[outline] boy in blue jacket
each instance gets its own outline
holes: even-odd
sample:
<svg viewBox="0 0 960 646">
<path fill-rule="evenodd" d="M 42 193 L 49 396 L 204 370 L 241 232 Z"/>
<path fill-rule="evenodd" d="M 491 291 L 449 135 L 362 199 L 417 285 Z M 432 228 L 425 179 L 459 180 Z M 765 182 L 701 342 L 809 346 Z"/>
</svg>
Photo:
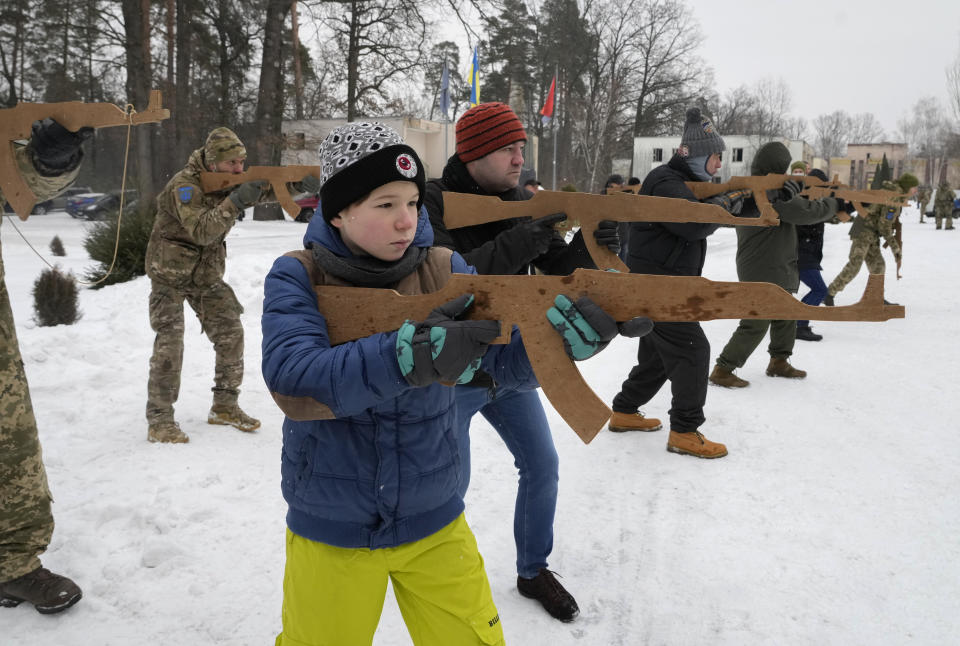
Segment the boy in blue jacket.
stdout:
<svg viewBox="0 0 960 646">
<path fill-rule="evenodd" d="M 476 541 L 463 516 L 464 504 L 458 492 L 460 460 L 455 429 L 456 412 L 454 388 L 440 383 L 496 382 L 519 390 L 538 386 L 516 329 L 509 344 L 487 347 L 499 332 L 499 321 L 461 320 L 474 298 L 468 293 L 436 309 L 422 322 L 406 321 L 396 332 L 380 333 L 332 347 L 314 292 L 315 285 L 344 285 L 394 289 L 404 295 L 439 291 L 453 273 L 475 273 L 457 252 L 432 247 L 433 233 L 422 205 L 425 179 L 422 161 L 392 128 L 376 123 L 351 123 L 332 130 L 319 147 L 322 167 L 320 205 L 323 216 L 312 218 L 304 239 L 305 249 L 278 258 L 266 279 L 262 326 L 262 372 L 273 397 L 284 412 L 281 490 L 288 505 L 282 632 L 275 644 L 370 644 L 381 614 L 388 577 L 413 641 L 416 645 L 503 644 L 503 632 Z M 551 314 L 569 355 L 584 356 L 600 351 L 617 333 L 617 323 L 587 298 L 573 303 L 560 295 Z"/>
</svg>

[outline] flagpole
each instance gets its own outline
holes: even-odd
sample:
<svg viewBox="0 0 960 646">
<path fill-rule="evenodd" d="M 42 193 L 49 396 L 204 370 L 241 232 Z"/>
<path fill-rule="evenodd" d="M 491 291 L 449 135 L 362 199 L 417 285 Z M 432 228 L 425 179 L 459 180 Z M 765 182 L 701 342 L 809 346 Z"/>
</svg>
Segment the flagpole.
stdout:
<svg viewBox="0 0 960 646">
<path fill-rule="evenodd" d="M 552 172 L 552 190 L 556 191 L 557 189 L 556 171 L 557 167 L 557 135 L 558 107 L 556 100 L 556 89 L 555 92 L 555 104 L 553 109 L 554 117 L 552 125 L 553 133 L 553 149 Z M 555 66 L 555 84 L 558 77 L 558 66 Z"/>
</svg>

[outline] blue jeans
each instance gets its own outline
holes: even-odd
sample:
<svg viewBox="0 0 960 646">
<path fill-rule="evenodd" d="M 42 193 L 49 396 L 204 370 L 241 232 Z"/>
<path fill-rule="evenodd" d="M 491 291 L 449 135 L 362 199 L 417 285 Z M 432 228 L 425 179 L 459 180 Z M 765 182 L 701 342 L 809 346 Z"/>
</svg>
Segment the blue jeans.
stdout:
<svg viewBox="0 0 960 646">
<path fill-rule="evenodd" d="M 456 387 L 458 437 L 461 463 L 461 476 L 460 495 L 465 496 L 470 480 L 470 419 L 479 411 L 498 433 L 514 457 L 519 474 L 519 483 L 514 516 L 514 534 L 517 550 L 517 570 L 520 577 L 533 578 L 545 567 L 553 545 L 553 527 L 558 491 L 559 461 L 545 413 L 536 390 L 523 391 L 497 390 L 494 399 L 486 387 Z"/>
<path fill-rule="evenodd" d="M 811 289 L 801 300 L 805 304 L 815 306 L 821 305 L 828 291 L 819 269 L 804 269 L 799 271 L 799 279 Z M 809 320 L 797 321 L 798 327 L 805 327 L 809 325 Z"/>
</svg>

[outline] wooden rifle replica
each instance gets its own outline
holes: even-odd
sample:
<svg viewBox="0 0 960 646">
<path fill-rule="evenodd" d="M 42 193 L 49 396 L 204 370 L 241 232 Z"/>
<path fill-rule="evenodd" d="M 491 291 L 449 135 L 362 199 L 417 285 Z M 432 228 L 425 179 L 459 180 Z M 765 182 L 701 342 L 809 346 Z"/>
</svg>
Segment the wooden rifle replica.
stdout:
<svg viewBox="0 0 960 646">
<path fill-rule="evenodd" d="M 670 198 L 635 195 L 619 192 L 603 195 L 574 192 L 540 190 L 528 201 L 503 201 L 497 197 L 444 191 L 444 223 L 449 230 L 507 219 L 529 216 L 534 218 L 562 212 L 567 214 L 568 220 L 559 224 L 558 228 L 582 227 L 584 244 L 598 268 L 628 272 L 626 265 L 609 249 L 598 244 L 592 233 L 602 219 L 620 222 L 647 222 L 712 223 L 753 226 L 777 226 L 780 222 L 776 215 L 758 218 L 739 218 L 730 214 L 720 206 Z"/>
<path fill-rule="evenodd" d="M 36 202 L 36 197 L 26 184 L 16 167 L 14 152 L 14 141 L 30 138 L 32 125 L 35 121 L 51 118 L 68 130 L 75 132 L 83 127 L 98 128 L 160 122 L 170 117 L 169 110 L 161 107 L 161 91 L 152 90 L 146 110 L 138 112 L 131 107 L 127 111 L 112 103 L 59 102 L 53 103 L 18 103 L 15 107 L 0 110 L 0 141 L 7 141 L 6 147 L 0 154 L 0 185 L 4 197 L 22 220 L 26 220 Z"/>
<path fill-rule="evenodd" d="M 506 343 L 515 324 L 522 334 L 526 352 L 545 395 L 567 424 L 588 444 L 613 415 L 610 409 L 590 388 L 563 349 L 562 340 L 545 316 L 556 294 L 565 294 L 573 300 L 587 295 L 620 323 L 641 315 L 656 321 L 705 321 L 717 319 L 749 319 L 859 321 L 880 321 L 905 317 L 905 307 L 883 303 L 883 275 L 870 275 L 861 301 L 851 306 L 821 307 L 807 306 L 776 285 L 756 282 L 719 282 L 700 277 L 646 275 L 579 269 L 568 276 L 526 275 L 453 275 L 443 289 L 429 294 L 401 295 L 394 290 L 335 286 L 315 286 L 319 308 L 325 318 L 332 346 L 401 327 L 405 320 L 424 320 L 433 309 L 465 293 L 473 293 L 476 300 L 467 318 L 500 320 L 502 334 L 494 343 Z"/>
<path fill-rule="evenodd" d="M 775 226 L 780 223 L 777 216 L 746 219 L 735 218 L 719 206 L 660 197 L 640 196 L 618 193 L 603 195 L 557 191 L 539 191 L 528 201 L 504 201 L 492 196 L 444 192 L 444 224 L 452 229 L 520 217 L 539 217 L 561 212 L 567 213 L 568 220 L 556 226 L 560 231 L 579 225 L 585 233 L 595 230 L 600 219 L 622 222 L 693 222 L 748 225 L 753 226 Z M 253 166 L 240 174 L 201 172 L 201 186 L 204 192 L 220 191 L 250 181 L 263 180 L 269 182 L 283 209 L 294 219 L 301 210 L 289 193 L 287 183 L 300 181 L 307 173 L 320 177 L 320 166 Z M 584 235 L 583 240 L 597 267 L 627 272 L 628 268 L 614 253 L 598 244 L 592 235 Z"/>
<path fill-rule="evenodd" d="M 296 165 L 292 166 L 252 166 L 242 173 L 237 174 L 221 172 L 200 172 L 201 189 L 206 193 L 221 191 L 251 181 L 267 181 L 273 190 L 277 200 L 285 212 L 295 219 L 299 215 L 300 208 L 291 195 L 287 185 L 301 180 L 307 175 L 313 175 L 319 178 L 322 170 L 320 166 Z"/>
</svg>

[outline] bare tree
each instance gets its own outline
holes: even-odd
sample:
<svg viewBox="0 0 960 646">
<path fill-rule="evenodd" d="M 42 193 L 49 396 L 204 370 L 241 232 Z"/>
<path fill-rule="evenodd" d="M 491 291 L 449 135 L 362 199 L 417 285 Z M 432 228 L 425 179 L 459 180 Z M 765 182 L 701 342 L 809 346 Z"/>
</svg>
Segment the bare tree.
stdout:
<svg viewBox="0 0 960 646">
<path fill-rule="evenodd" d="M 873 143 L 882 140 L 885 134 L 883 128 L 872 113 L 859 113 L 850 117 L 849 131 L 848 136 L 848 142 L 853 143 Z"/>
<path fill-rule="evenodd" d="M 333 30 L 335 39 L 346 58 L 346 76 L 347 86 L 345 104 L 348 122 L 360 115 L 377 112 L 394 100 L 390 90 L 390 83 L 418 71 L 422 59 L 428 23 L 421 11 L 421 4 L 413 0 L 352 0 L 347 2 L 325 4 L 327 25 Z"/>
<path fill-rule="evenodd" d="M 284 104 L 283 79 L 283 63 L 285 56 L 283 45 L 283 34 L 285 19 L 291 7 L 290 0 L 267 0 L 267 7 L 255 122 L 256 132 L 256 163 L 264 165 L 279 165 L 282 139 L 281 128 Z M 283 219 L 282 210 L 275 204 L 257 205 L 254 211 L 254 219 Z"/>
<path fill-rule="evenodd" d="M 926 160 L 924 183 L 929 184 L 935 183 L 946 163 L 950 130 L 945 111 L 937 98 L 930 96 L 920 98 L 910 111 L 910 116 L 898 120 L 899 134 L 908 145 L 911 153 Z"/>
<path fill-rule="evenodd" d="M 850 129 L 850 117 L 843 110 L 838 110 L 831 113 L 818 116 L 813 123 L 815 134 L 815 146 L 820 156 L 828 161 L 834 157 L 839 157 L 845 155 L 848 138 L 848 133 Z"/>
<path fill-rule="evenodd" d="M 957 56 L 954 60 L 946 69 L 947 89 L 950 104 L 955 122 L 960 121 L 960 50 L 959 48 Z"/>
</svg>

